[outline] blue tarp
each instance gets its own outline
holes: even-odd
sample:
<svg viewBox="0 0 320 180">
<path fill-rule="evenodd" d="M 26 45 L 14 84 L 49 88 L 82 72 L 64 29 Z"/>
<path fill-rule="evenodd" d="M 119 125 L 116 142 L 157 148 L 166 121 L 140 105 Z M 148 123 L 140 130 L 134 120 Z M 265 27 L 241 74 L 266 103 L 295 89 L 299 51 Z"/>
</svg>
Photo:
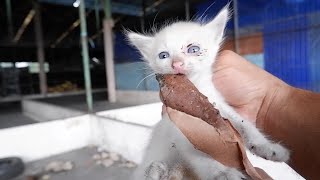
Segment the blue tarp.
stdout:
<svg viewBox="0 0 320 180">
<path fill-rule="evenodd" d="M 320 91 L 320 10 L 320 1 L 314 0 L 238 0 L 239 24 L 240 28 L 243 28 L 254 25 L 258 25 L 262 27 L 264 50 L 263 54 L 258 56 L 264 58 L 259 58 L 259 63 L 268 71 L 290 84 L 297 87 L 308 89 L 316 91 Z M 118 33 L 117 35 L 115 53 L 117 63 L 122 62 L 131 62 L 140 61 L 140 57 L 137 51 L 127 45 L 122 34 Z M 206 17 L 208 20 L 213 18 L 218 12 L 222 8 L 231 1 L 229 0 L 208 0 L 196 6 L 195 8 L 197 12 L 196 17 Z M 232 18 L 228 25 L 229 30 L 233 28 Z M 210 8 L 207 7 L 214 3 Z M 140 73 L 139 78 L 142 78 Z"/>
</svg>

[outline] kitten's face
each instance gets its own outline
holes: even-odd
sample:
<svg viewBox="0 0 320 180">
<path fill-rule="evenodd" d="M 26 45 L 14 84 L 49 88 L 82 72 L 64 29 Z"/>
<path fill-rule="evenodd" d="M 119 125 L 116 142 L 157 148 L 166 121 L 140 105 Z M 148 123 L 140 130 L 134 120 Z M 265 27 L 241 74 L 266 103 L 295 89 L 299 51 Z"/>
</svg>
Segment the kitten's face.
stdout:
<svg viewBox="0 0 320 180">
<path fill-rule="evenodd" d="M 152 42 L 149 52 L 145 57 L 148 61 L 151 67 L 156 73 L 167 74 L 187 74 L 196 71 L 205 65 L 210 65 L 213 61 L 213 56 L 214 52 L 217 52 L 219 43 L 215 43 L 210 37 L 210 33 L 203 27 L 199 24 L 190 22 L 180 22 L 171 25 L 165 28 L 155 35 Z"/>
<path fill-rule="evenodd" d="M 193 22 L 177 22 L 166 27 L 152 36 L 147 36 L 129 32 L 128 37 L 132 44 L 137 47 L 151 68 L 155 73 L 166 74 L 191 74 L 199 72 L 205 67 L 210 67 L 214 61 L 222 40 L 224 30 L 228 17 L 228 11 L 225 7 L 212 21 L 204 25 Z"/>
</svg>

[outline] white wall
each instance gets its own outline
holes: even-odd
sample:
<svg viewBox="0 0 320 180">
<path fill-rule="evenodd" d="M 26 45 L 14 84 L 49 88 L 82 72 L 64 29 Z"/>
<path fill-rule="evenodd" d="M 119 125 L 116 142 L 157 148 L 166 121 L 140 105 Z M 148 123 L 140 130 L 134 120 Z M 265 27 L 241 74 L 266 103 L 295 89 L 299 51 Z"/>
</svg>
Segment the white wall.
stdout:
<svg viewBox="0 0 320 180">
<path fill-rule="evenodd" d="M 66 118 L 78 116 L 85 114 L 84 112 L 79 111 L 67 108 L 66 108 L 52 104 L 46 103 L 41 101 L 33 100 L 22 100 L 21 102 L 22 110 L 23 114 L 28 117 L 35 120 L 40 122 L 44 122 L 52 120 L 64 119 Z"/>
<path fill-rule="evenodd" d="M 113 151 L 119 153 L 127 159 L 139 163 L 142 159 L 144 150 L 147 145 L 153 127 L 161 118 L 161 103 L 137 106 L 100 112 L 95 115 L 85 115 L 69 118 L 65 118 L 58 120 L 50 121 L 0 130 L 0 157 L 14 156 L 18 156 L 27 162 L 33 161 L 87 146 L 91 144 L 100 146 L 109 151 Z M 49 104 L 38 101 L 25 101 L 24 104 L 26 112 L 30 112 L 39 118 L 48 119 L 47 108 L 50 113 L 59 113 L 59 109 L 62 108 L 61 112 L 68 112 L 60 114 L 64 116 L 70 111 L 65 108 L 53 106 Z"/>
<path fill-rule="evenodd" d="M 25 162 L 28 162 L 37 160 L 69 151 L 81 148 L 93 142 L 91 128 L 89 128 L 91 123 L 89 115 L 85 115 L 81 116 L 54 121 L 39 123 L 28 125 L 5 129 L 0 130 L 0 157 L 17 156 L 21 157 Z"/>
<path fill-rule="evenodd" d="M 117 102 L 122 103 L 135 105 L 140 104 L 146 104 L 151 103 L 160 102 L 159 93 L 158 91 L 143 91 L 125 90 L 117 90 L 116 94 L 117 98 Z"/>
<path fill-rule="evenodd" d="M 114 152 L 120 153 L 123 157 L 136 163 L 140 163 L 143 157 L 144 151 L 148 143 L 152 129 L 149 127 L 142 126 L 109 119 L 101 116 L 97 116 L 93 115 L 91 118 L 96 121 L 90 121 L 96 124 L 92 126 L 95 128 L 94 134 L 95 144 L 96 144 L 105 149 L 109 151 Z"/>
</svg>

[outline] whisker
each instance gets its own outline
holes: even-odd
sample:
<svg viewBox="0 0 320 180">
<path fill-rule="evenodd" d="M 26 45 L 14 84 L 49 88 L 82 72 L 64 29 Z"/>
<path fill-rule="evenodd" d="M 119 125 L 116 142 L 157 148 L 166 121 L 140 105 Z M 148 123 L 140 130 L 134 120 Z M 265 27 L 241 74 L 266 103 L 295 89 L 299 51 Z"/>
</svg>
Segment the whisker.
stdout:
<svg viewBox="0 0 320 180">
<path fill-rule="evenodd" d="M 202 18 L 205 14 L 215 3 L 216 2 L 212 2 L 206 9 L 199 18 L 196 18 L 201 22 L 202 22 Z"/>
<path fill-rule="evenodd" d="M 141 80 L 136 87 L 136 90 L 138 88 L 141 83 L 149 77 L 151 77 L 155 75 L 155 73 L 152 73 L 148 75 Z"/>
<path fill-rule="evenodd" d="M 151 70 L 151 68 L 147 66 L 143 66 L 145 67 L 138 68 L 137 70 Z"/>
<path fill-rule="evenodd" d="M 136 71 L 148 70 L 152 71 L 152 70 L 148 62 L 130 62 L 127 64 L 134 65 L 138 65 L 142 67 L 138 68 L 135 68 Z"/>
<path fill-rule="evenodd" d="M 154 72 L 150 66 L 148 65 L 144 66 L 146 67 L 137 68 L 136 71 L 145 71 L 147 73 Z"/>
<path fill-rule="evenodd" d="M 149 68 L 140 68 L 135 70 L 140 71 L 148 70 L 153 71 Z"/>
<path fill-rule="evenodd" d="M 160 11 L 158 11 L 155 16 L 153 20 L 152 27 L 153 32 L 154 31 L 153 33 L 155 33 L 155 31 L 154 30 L 156 30 L 155 23 L 157 17 Z"/>
<path fill-rule="evenodd" d="M 144 77 L 145 75 L 154 73 L 154 71 L 152 70 L 142 70 L 140 71 L 136 71 L 143 74 Z"/>
</svg>

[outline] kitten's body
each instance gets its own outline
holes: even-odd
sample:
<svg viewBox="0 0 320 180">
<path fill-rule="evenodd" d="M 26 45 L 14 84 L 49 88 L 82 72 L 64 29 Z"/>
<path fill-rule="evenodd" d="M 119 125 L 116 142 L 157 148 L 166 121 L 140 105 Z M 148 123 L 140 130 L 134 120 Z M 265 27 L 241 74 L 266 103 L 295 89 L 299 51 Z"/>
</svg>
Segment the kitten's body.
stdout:
<svg viewBox="0 0 320 180">
<path fill-rule="evenodd" d="M 224 8 L 217 16 L 214 20 L 204 25 L 193 22 L 178 22 L 166 27 L 153 36 L 145 36 L 134 33 L 129 33 L 128 36 L 130 40 L 140 51 L 151 67 L 156 73 L 169 74 L 183 73 L 199 90 L 203 94 L 208 97 L 209 101 L 217 107 L 223 117 L 228 118 L 239 132 L 244 140 L 246 147 L 256 154 L 267 159 L 278 161 L 287 161 L 289 157 L 288 151 L 280 145 L 270 141 L 252 124 L 248 121 L 243 119 L 232 107 L 227 104 L 222 96 L 212 83 L 212 67 L 223 39 L 223 33 L 228 17 L 228 9 Z M 240 172 L 232 168 L 226 167 L 195 149 L 176 127 L 165 116 L 155 129 L 143 162 L 137 172 L 137 179 L 141 179 L 144 175 L 150 179 L 168 179 L 169 175 L 178 177 L 182 169 L 186 168 L 191 170 L 197 175 L 199 179 L 217 179 L 221 178 L 234 179 L 239 179 L 244 177 Z"/>
</svg>

